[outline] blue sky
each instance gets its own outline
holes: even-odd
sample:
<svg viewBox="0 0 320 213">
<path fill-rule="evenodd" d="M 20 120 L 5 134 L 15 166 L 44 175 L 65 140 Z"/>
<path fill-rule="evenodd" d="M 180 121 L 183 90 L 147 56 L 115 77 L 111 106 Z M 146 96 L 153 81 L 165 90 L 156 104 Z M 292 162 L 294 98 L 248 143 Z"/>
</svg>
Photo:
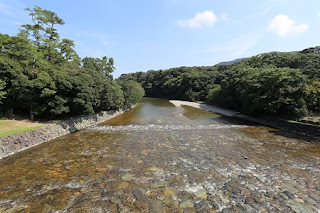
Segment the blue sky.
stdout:
<svg viewBox="0 0 320 213">
<path fill-rule="evenodd" d="M 24 8 L 38 6 L 55 12 L 67 23 L 59 29 L 61 37 L 72 39 L 76 45 L 76 50 L 80 56 L 100 57 L 105 56 L 114 57 L 116 70 L 113 75 L 117 78 L 120 74 L 131 72 L 164 69 L 181 66 L 192 66 L 213 65 L 222 61 L 226 61 L 272 51 L 292 51 L 320 45 L 320 0 L 314 0 L 223 0 L 103 0 L 93 0 L 89 1 L 79 0 L 56 0 L 52 1 L 28 0 L 0 0 L 0 33 L 12 35 L 17 34 L 21 24 L 30 23 L 30 18 Z"/>
</svg>

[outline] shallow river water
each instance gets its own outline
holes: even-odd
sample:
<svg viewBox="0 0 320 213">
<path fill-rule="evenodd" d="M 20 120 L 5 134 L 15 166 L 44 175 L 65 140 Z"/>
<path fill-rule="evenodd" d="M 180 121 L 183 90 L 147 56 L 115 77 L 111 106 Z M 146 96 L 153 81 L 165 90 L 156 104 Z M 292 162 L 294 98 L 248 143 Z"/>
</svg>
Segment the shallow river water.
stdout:
<svg viewBox="0 0 320 213">
<path fill-rule="evenodd" d="M 132 110 L 102 124 L 71 134 L 59 138 L 4 159 L 0 160 L 0 212 L 225 212 L 320 212 L 320 142 L 315 140 L 246 122 L 232 119 L 188 106 L 176 107 L 167 100 L 159 99 L 144 99 L 144 101 Z"/>
</svg>

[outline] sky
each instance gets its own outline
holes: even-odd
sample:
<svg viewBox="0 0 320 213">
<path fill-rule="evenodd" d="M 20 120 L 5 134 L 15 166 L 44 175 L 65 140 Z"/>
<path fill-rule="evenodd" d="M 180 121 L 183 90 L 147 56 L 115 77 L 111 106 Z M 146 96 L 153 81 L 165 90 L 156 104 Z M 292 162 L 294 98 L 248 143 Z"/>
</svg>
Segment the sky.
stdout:
<svg viewBox="0 0 320 213">
<path fill-rule="evenodd" d="M 59 27 L 59 33 L 61 37 L 73 40 L 76 44 L 75 48 L 80 57 L 114 57 L 116 71 L 112 74 L 118 78 L 121 74 L 139 71 L 156 70 L 184 66 L 203 66 L 214 65 L 220 62 L 256 55 L 260 53 L 274 51 L 295 51 L 320 45 L 320 0 L 223 0 L 90 0 L 56 0 L 52 1 L 36 0 L 0 0 L 0 34 L 16 35 L 23 24 L 32 23 L 28 14 L 23 8 L 37 6 L 55 12 L 65 21 L 65 25 Z"/>
</svg>

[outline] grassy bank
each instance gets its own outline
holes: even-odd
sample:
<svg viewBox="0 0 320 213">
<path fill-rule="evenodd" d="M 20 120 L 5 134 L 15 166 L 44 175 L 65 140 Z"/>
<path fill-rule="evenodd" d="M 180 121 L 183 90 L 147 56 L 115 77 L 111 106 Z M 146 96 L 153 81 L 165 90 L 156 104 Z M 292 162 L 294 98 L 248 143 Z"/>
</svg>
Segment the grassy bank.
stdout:
<svg viewBox="0 0 320 213">
<path fill-rule="evenodd" d="M 0 138 L 19 133 L 28 131 L 42 127 L 45 125 L 35 122 L 31 122 L 27 120 L 10 120 L 0 119 Z"/>
</svg>

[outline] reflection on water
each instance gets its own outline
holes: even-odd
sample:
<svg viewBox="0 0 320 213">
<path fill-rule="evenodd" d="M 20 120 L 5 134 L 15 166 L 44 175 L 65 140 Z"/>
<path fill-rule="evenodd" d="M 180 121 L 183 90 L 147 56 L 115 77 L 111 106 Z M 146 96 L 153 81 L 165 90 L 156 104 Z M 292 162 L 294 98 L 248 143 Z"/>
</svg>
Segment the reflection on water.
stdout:
<svg viewBox="0 0 320 213">
<path fill-rule="evenodd" d="M 151 212 L 294 212 L 316 212 L 320 210 L 320 143 L 307 143 L 304 138 L 284 135 L 279 131 L 264 127 L 252 125 L 201 110 L 185 106 L 176 108 L 166 100 L 158 99 L 145 99 L 142 103 L 132 110 L 98 126 L 62 137 L 9 157 L 0 161 L 0 212 Z"/>
<path fill-rule="evenodd" d="M 226 120 L 224 116 L 212 113 L 202 109 L 198 109 L 188 106 L 176 107 L 167 100 L 163 99 L 145 98 L 137 107 L 132 110 L 106 122 L 100 125 L 112 126 L 127 125 L 167 125 L 190 124 L 188 125 L 197 124 L 201 125 L 210 124 L 241 124 L 233 119 Z"/>
</svg>

